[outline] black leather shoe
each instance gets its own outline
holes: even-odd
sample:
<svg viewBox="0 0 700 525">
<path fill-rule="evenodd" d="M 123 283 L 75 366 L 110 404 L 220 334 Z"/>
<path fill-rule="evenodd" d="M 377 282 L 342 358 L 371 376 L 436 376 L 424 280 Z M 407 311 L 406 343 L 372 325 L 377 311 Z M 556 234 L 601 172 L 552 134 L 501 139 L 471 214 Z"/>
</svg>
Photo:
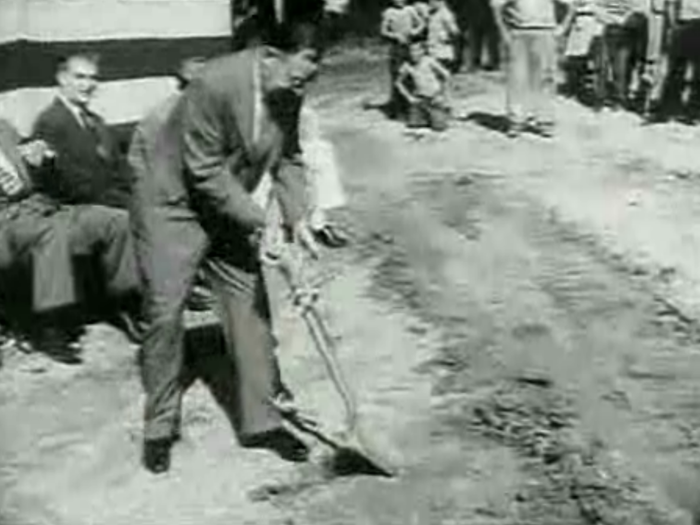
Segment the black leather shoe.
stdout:
<svg viewBox="0 0 700 525">
<path fill-rule="evenodd" d="M 44 327 L 40 329 L 35 338 L 34 345 L 39 352 L 43 353 L 55 361 L 65 364 L 75 365 L 83 362 L 79 354 L 79 351 L 71 347 L 72 339 L 71 334 L 64 330 L 54 327 Z"/>
<path fill-rule="evenodd" d="M 307 461 L 309 454 L 309 449 L 307 445 L 293 434 L 282 428 L 254 435 L 241 439 L 241 445 L 246 448 L 265 449 L 269 450 L 277 454 L 281 458 L 288 461 L 297 463 Z"/>
<path fill-rule="evenodd" d="M 167 472 L 170 468 L 171 450 L 173 443 L 173 438 L 164 438 L 162 439 L 145 440 L 143 446 L 143 466 L 152 473 L 159 474 Z"/>
</svg>

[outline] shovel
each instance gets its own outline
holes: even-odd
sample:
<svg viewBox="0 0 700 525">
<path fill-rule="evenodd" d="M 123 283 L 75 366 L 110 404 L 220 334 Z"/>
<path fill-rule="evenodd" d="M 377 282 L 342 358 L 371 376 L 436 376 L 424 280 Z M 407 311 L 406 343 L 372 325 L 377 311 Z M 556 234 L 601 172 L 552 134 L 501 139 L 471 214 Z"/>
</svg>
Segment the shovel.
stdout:
<svg viewBox="0 0 700 525">
<path fill-rule="evenodd" d="M 292 291 L 295 305 L 299 307 L 303 319 L 313 340 L 315 347 L 323 361 L 328 374 L 343 402 L 345 410 L 345 427 L 343 431 L 332 437 L 318 429 L 317 425 L 309 426 L 308 422 L 300 420 L 291 420 L 302 430 L 311 434 L 334 450 L 335 454 L 332 461 L 332 470 L 342 473 L 363 473 L 388 477 L 395 477 L 398 473 L 396 469 L 370 446 L 361 428 L 356 399 L 347 381 L 338 359 L 334 341 L 316 304 L 318 296 L 315 290 L 303 285 L 299 276 L 299 271 L 295 270 L 290 257 L 278 252 L 274 256 L 268 255 L 263 258 L 264 263 L 279 269 Z"/>
</svg>

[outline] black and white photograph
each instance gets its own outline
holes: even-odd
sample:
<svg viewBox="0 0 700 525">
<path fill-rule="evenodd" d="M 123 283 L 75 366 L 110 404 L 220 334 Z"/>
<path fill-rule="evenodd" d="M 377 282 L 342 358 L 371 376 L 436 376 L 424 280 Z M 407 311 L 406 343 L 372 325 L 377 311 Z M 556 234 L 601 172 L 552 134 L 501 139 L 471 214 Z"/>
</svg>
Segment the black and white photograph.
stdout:
<svg viewBox="0 0 700 525">
<path fill-rule="evenodd" d="M 700 525 L 700 0 L 0 0 L 0 525 Z"/>
</svg>

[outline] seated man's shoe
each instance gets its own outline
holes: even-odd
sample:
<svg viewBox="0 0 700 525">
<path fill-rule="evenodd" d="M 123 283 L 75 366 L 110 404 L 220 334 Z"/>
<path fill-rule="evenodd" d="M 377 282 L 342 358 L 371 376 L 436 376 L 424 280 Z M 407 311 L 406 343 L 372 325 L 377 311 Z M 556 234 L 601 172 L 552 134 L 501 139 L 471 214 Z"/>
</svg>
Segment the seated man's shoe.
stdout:
<svg viewBox="0 0 700 525">
<path fill-rule="evenodd" d="M 330 248 L 339 248 L 347 246 L 349 243 L 349 237 L 337 227 L 330 224 L 326 224 L 321 227 L 313 231 L 315 238 L 322 244 Z"/>
<path fill-rule="evenodd" d="M 34 346 L 39 352 L 43 353 L 55 361 L 65 364 L 74 365 L 82 363 L 83 361 L 79 354 L 79 350 L 75 349 L 72 345 L 73 341 L 69 332 L 57 327 L 41 327 L 35 337 Z"/>
<path fill-rule="evenodd" d="M 283 459 L 292 462 L 304 462 L 308 459 L 309 453 L 309 449 L 306 444 L 289 431 L 283 428 L 279 428 L 270 431 L 245 437 L 241 439 L 241 445 L 246 448 L 266 449 L 275 453 Z"/>
<path fill-rule="evenodd" d="M 145 468 L 152 473 L 159 474 L 167 472 L 170 468 L 172 446 L 174 442 L 174 438 L 163 438 L 161 439 L 145 440 L 143 444 L 143 454 L 142 461 Z"/>
</svg>

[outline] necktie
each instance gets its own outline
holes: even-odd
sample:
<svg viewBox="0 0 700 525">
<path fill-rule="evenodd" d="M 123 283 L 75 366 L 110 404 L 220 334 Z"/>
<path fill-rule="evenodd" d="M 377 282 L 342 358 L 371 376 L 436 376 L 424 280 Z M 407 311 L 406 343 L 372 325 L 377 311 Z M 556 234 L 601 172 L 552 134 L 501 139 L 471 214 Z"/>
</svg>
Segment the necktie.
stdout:
<svg viewBox="0 0 700 525">
<path fill-rule="evenodd" d="M 91 112 L 84 108 L 80 108 L 80 114 L 82 122 L 85 128 L 93 134 L 97 139 L 98 135 L 98 129 L 95 116 Z"/>
<path fill-rule="evenodd" d="M 0 150 L 0 190 L 9 197 L 13 197 L 19 194 L 22 190 L 24 185 L 20 176 L 17 170 L 3 152 Z"/>
<path fill-rule="evenodd" d="M 81 108 L 80 112 L 83 123 L 85 127 L 91 134 L 95 142 L 97 154 L 104 159 L 109 158 L 109 153 L 104 143 L 96 115 L 84 108 Z"/>
</svg>

